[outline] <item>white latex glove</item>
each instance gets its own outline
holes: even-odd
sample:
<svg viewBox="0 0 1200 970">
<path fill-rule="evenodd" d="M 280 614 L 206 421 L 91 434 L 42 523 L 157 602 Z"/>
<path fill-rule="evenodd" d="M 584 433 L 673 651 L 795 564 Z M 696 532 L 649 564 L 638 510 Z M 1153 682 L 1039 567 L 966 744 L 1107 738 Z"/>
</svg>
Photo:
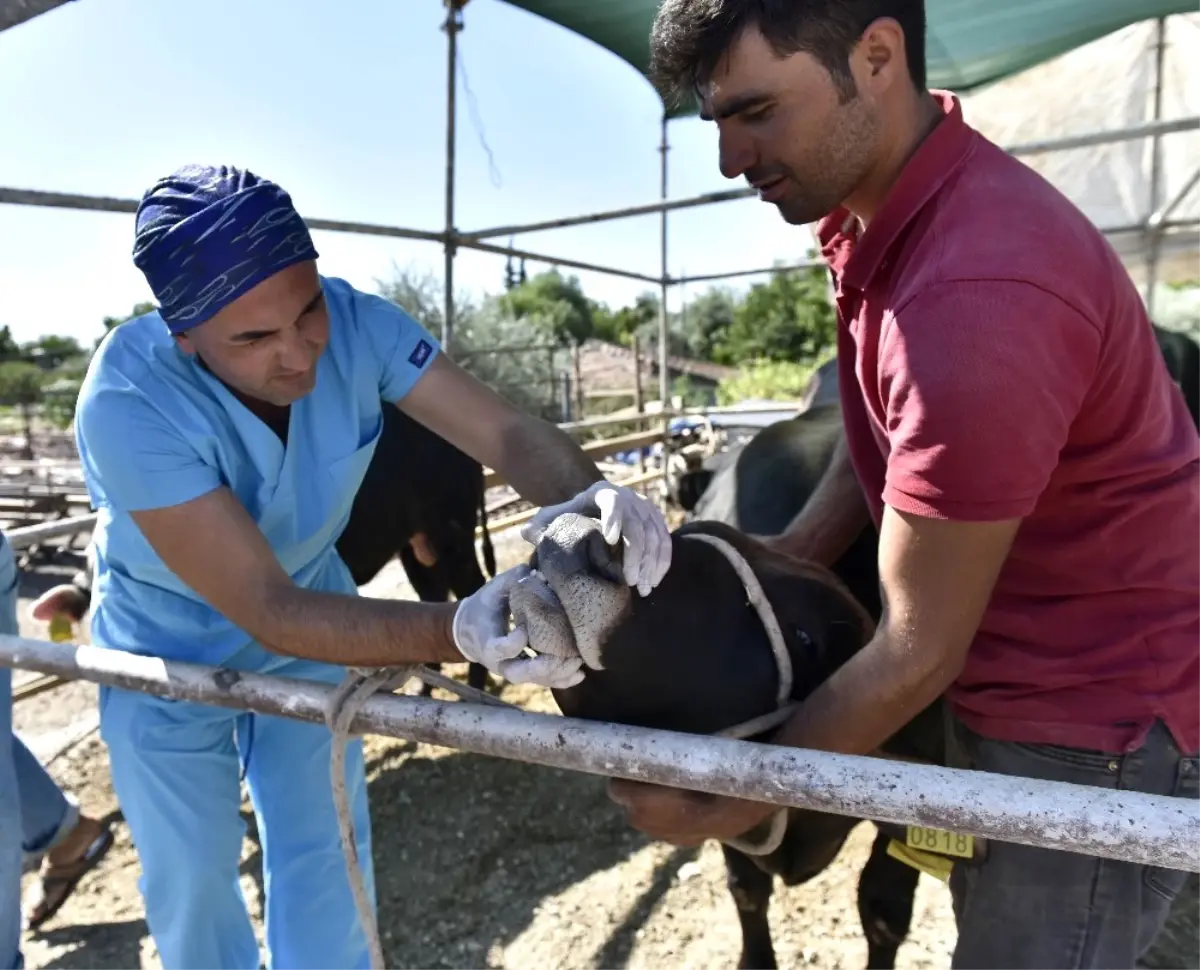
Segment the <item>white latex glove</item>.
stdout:
<svg viewBox="0 0 1200 970">
<path fill-rule="evenodd" d="M 460 601 L 453 620 L 452 633 L 456 647 L 468 661 L 480 664 L 496 675 L 515 683 L 532 683 L 556 689 L 572 686 L 583 679 L 582 659 L 577 656 L 561 657 L 547 654 L 533 657 L 522 656 L 528 645 L 526 631 L 521 626 L 509 631 L 509 600 L 513 586 L 530 574 L 529 566 L 523 564 L 500 573 L 473 594 Z"/>
<path fill-rule="evenodd" d="M 513 683 L 533 683 L 552 689 L 565 689 L 580 683 L 584 678 L 583 661 L 580 656 L 564 657 L 548 654 L 540 654 L 535 657 L 500 661 L 498 674 Z"/>
<path fill-rule="evenodd" d="M 631 489 L 601 480 L 567 502 L 542 508 L 520 532 L 527 542 L 536 545 L 548 527 L 558 516 L 568 513 L 587 515 L 598 512 L 602 534 L 609 546 L 624 540 L 623 570 L 626 583 L 637 588 L 640 595 L 645 596 L 660 583 L 669 568 L 672 550 L 670 533 L 665 520 L 656 506 Z"/>
</svg>

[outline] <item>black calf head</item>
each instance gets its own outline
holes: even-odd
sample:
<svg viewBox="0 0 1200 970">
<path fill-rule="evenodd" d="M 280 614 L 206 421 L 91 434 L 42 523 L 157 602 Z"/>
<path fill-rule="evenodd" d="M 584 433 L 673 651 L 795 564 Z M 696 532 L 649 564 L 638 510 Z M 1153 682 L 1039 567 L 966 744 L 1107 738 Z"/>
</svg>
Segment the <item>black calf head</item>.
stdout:
<svg viewBox="0 0 1200 970">
<path fill-rule="evenodd" d="M 532 644 L 553 628 L 553 636 L 562 637 L 569 623 L 589 669 L 582 684 L 554 693 L 561 711 L 569 716 L 705 734 L 711 734 L 775 709 L 778 671 L 764 627 L 741 582 L 721 550 L 686 536 L 702 532 L 726 540 L 747 560 L 773 608 L 792 657 L 794 670 L 793 699 L 803 699 L 867 641 L 872 631 L 871 619 L 830 572 L 813 564 L 783 556 L 727 526 L 713 522 L 692 522 L 673 533 L 672 566 L 660 586 L 644 599 L 620 582 L 619 549 L 606 545 L 595 520 L 573 515 L 560 517 L 540 540 L 531 563 L 545 581 L 540 595 L 514 593 L 513 612 L 528 627 Z"/>
</svg>

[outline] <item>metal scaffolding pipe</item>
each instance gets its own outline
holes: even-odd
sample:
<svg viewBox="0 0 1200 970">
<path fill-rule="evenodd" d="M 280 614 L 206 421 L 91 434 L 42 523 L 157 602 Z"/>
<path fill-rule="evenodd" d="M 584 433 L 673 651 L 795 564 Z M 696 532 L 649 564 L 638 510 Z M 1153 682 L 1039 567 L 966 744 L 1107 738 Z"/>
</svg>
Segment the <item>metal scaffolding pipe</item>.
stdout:
<svg viewBox="0 0 1200 970">
<path fill-rule="evenodd" d="M 657 284 L 661 283 L 660 277 L 621 269 L 593 264 L 582 261 L 558 257 L 474 241 L 460 240 L 458 244 L 461 247 L 501 255 L 509 255 L 529 261 L 546 263 L 552 265 L 568 267 Z"/>
<path fill-rule="evenodd" d="M 9 530 L 3 533 L 11 548 L 15 550 L 22 549 L 50 538 L 54 538 L 93 530 L 98 516 L 93 513 Z"/>
<path fill-rule="evenodd" d="M 1161 244 L 1161 234 L 1150 222 L 1159 205 L 1162 177 L 1162 154 L 1161 135 L 1157 132 L 1152 136 L 1151 153 L 1151 167 L 1146 225 L 1147 258 L 1146 263 L 1146 292 L 1145 303 L 1147 315 L 1153 319 L 1155 306 L 1155 291 L 1158 275 Z M 1159 17 L 1155 23 L 1155 75 L 1153 95 L 1153 121 L 1161 121 L 1165 77 L 1164 70 L 1166 28 L 1165 18 Z"/>
<path fill-rule="evenodd" d="M 1152 229 L 1163 229 L 1169 225 L 1167 221 L 1174 212 L 1182 203 L 1200 181 L 1200 168 L 1197 168 L 1177 193 L 1170 200 L 1151 215 L 1147 221 L 1147 226 Z"/>
<path fill-rule="evenodd" d="M 135 214 L 138 206 L 137 200 L 37 190 L 6 187 L 0 187 L 0 203 L 8 204 L 65 208 L 69 209 L 126 213 Z"/>
<path fill-rule="evenodd" d="M 0 204 L 13 204 L 134 214 L 139 203 L 135 200 L 4 187 L 0 187 Z M 500 255 L 508 255 L 533 261 L 560 265 L 658 284 L 660 277 L 522 250 L 469 240 L 457 239 L 457 246 Z M 310 229 L 445 243 L 447 237 L 445 232 L 412 229 L 385 225 L 305 217 L 305 221 Z"/>
<path fill-rule="evenodd" d="M 1191 116 L 1179 119 L 1153 121 L 1114 130 L 1019 144 L 1004 149 L 1010 154 L 1018 156 L 1088 147 L 1103 144 L 1112 144 L 1137 139 L 1200 129 L 1200 117 Z"/>
<path fill-rule="evenodd" d="M 444 27 L 447 34 L 447 110 L 446 133 L 444 260 L 444 313 L 441 340 L 444 347 L 449 350 L 454 328 L 454 263 L 456 248 L 454 222 L 456 142 L 456 95 L 457 35 L 462 28 L 462 14 L 457 0 L 447 0 L 447 17 Z"/>
<path fill-rule="evenodd" d="M 824 268 L 826 263 L 818 261 L 805 261 L 797 264 L 780 265 L 751 269 L 687 276 L 671 279 L 670 282 L 677 285 L 697 282 L 727 279 L 745 276 L 805 269 L 816 267 Z"/>
<path fill-rule="evenodd" d="M 1105 236 L 1119 235 L 1133 233 L 1141 233 L 1145 231 L 1146 222 L 1139 222 L 1105 228 L 1100 230 Z M 1178 229 L 1193 229 L 1200 225 L 1200 217 L 1190 217 L 1184 219 L 1167 221 L 1160 224 L 1159 229 L 1163 231 Z"/>
<path fill-rule="evenodd" d="M 133 214 L 137 211 L 138 200 L 7 187 L 0 187 L 0 204 L 9 204 Z M 310 229 L 438 242 L 444 241 L 445 233 L 374 224 L 306 217 L 305 221 Z"/>
<path fill-rule="evenodd" d="M 659 292 L 660 306 L 659 312 L 658 343 L 659 390 L 662 410 L 666 412 L 670 408 L 669 353 L 667 300 L 669 291 L 668 234 L 668 212 L 663 208 L 660 218 L 660 265 L 661 271 Z M 665 111 L 661 119 L 660 162 L 660 196 L 664 203 L 668 198 L 668 119 Z"/>
<path fill-rule="evenodd" d="M 516 224 L 471 231 L 461 234 L 460 238 L 478 239 L 564 228 L 681 209 L 743 199 L 756 194 L 756 189 L 745 188 L 709 193 L 677 200 L 651 203 L 571 217 L 551 219 L 533 223 Z"/>
<path fill-rule="evenodd" d="M 9 204 L 134 214 L 138 204 L 136 200 L 8 187 L 0 187 L 0 204 Z M 310 229 L 445 243 L 445 231 L 422 230 L 378 224 L 304 217 Z M 502 247 L 476 241 L 469 236 L 460 235 L 456 237 L 457 246 L 502 255 L 510 255 L 552 264 L 556 263 L 608 274 L 621 276 L 657 284 L 661 277 L 572 261 L 509 247 Z M 1144 231 L 1145 224 L 1140 222 L 1100 229 L 1103 234 L 1110 235 Z M 1164 230 L 1190 228 L 1200 225 L 1200 218 L 1190 217 L 1185 219 L 1167 222 L 1160 227 Z M 683 282 L 691 282 L 701 277 L 685 277 Z"/>
<path fill-rule="evenodd" d="M 1193 800 L 809 750 L 574 719 L 473 703 L 449 703 L 409 696 L 375 695 L 352 722 L 352 729 L 556 768 L 643 781 L 859 818 L 940 828 L 980 837 L 1188 871 L 1200 871 L 1200 805 Z M 320 723 L 335 687 L 319 683 L 162 660 L 94 647 L 51 643 L 0 635 L 0 664 L 188 701 Z"/>
<path fill-rule="evenodd" d="M 575 216 L 473 230 L 460 234 L 460 239 L 476 239 L 570 227 L 749 198 L 758 195 L 755 189 L 748 187 L 703 194 L 676 200 L 663 201 Z M 1089 146 L 1095 144 L 1114 143 L 1148 136 L 1157 133 L 1161 135 L 1200 128 L 1200 118 L 1191 117 L 1155 123 L 1151 122 L 1122 129 L 1016 145 L 1006 149 L 1011 154 L 1024 155 Z"/>
</svg>

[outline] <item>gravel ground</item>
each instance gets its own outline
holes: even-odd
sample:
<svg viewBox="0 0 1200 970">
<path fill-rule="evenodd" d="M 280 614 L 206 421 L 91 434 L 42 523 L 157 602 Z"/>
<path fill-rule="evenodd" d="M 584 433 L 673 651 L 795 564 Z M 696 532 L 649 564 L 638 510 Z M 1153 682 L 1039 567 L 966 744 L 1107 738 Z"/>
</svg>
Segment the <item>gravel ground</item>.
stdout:
<svg viewBox="0 0 1200 970">
<path fill-rule="evenodd" d="M 725 888 L 722 855 L 713 843 L 696 852 L 651 842 L 625 826 L 597 778 L 372 736 L 367 742 L 379 899 L 379 919 L 390 967 L 454 967 L 728 967 L 736 964 L 741 940 L 734 906 Z M 156 951 L 146 927 L 137 883 L 139 865 L 113 796 L 104 747 L 93 733 L 51 761 L 50 772 L 93 814 L 117 818 L 116 843 L 101 867 L 85 878 L 56 918 L 23 942 L 29 968 L 159 967 Z M 770 914 L 781 967 L 864 967 L 866 951 L 854 905 L 857 875 L 869 851 L 874 828 L 860 824 L 834 864 L 817 881 L 776 893 Z M 44 759 L 54 757 L 66 742 L 95 723 L 95 687 L 77 682 L 16 705 L 16 727 Z M 948 893 L 942 884 L 922 875 L 912 933 L 898 955 L 900 968 L 946 967 L 956 938 Z M 243 803 L 250 831 L 244 846 L 242 880 L 256 929 L 261 934 L 261 878 L 252 812 Z M 412 596 L 395 562 L 363 591 L 369 595 Z M 73 571 L 69 566 L 26 576 L 23 587 L 22 612 L 32 598 Z M 552 710 L 547 692 L 509 685 L 501 696 L 531 709 Z M 494 538 L 502 567 L 521 553 L 513 532 Z M 22 616 L 23 634 L 43 637 L 44 631 Z"/>
</svg>

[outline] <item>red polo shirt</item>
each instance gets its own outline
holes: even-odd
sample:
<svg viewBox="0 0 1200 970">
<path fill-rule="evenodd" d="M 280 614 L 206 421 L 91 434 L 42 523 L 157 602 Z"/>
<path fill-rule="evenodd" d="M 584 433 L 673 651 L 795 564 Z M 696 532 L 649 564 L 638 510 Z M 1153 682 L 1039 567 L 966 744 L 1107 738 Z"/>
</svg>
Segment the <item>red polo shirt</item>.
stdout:
<svg viewBox="0 0 1200 970">
<path fill-rule="evenodd" d="M 966 125 L 954 96 L 935 91 L 945 116 L 912 157 L 879 212 L 859 238 L 856 220 L 843 208 L 822 221 L 817 233 L 837 282 L 839 380 L 850 453 L 877 525 L 885 503 L 910 514 L 963 521 L 1023 520 L 963 670 L 946 695 L 957 715 L 972 729 L 991 738 L 1120 752 L 1138 747 L 1155 719 L 1163 720 L 1185 753 L 1200 749 L 1200 441 L 1180 391 L 1170 380 L 1138 292 L 1108 242 L 1078 209 L 1044 179 Z"/>
</svg>

